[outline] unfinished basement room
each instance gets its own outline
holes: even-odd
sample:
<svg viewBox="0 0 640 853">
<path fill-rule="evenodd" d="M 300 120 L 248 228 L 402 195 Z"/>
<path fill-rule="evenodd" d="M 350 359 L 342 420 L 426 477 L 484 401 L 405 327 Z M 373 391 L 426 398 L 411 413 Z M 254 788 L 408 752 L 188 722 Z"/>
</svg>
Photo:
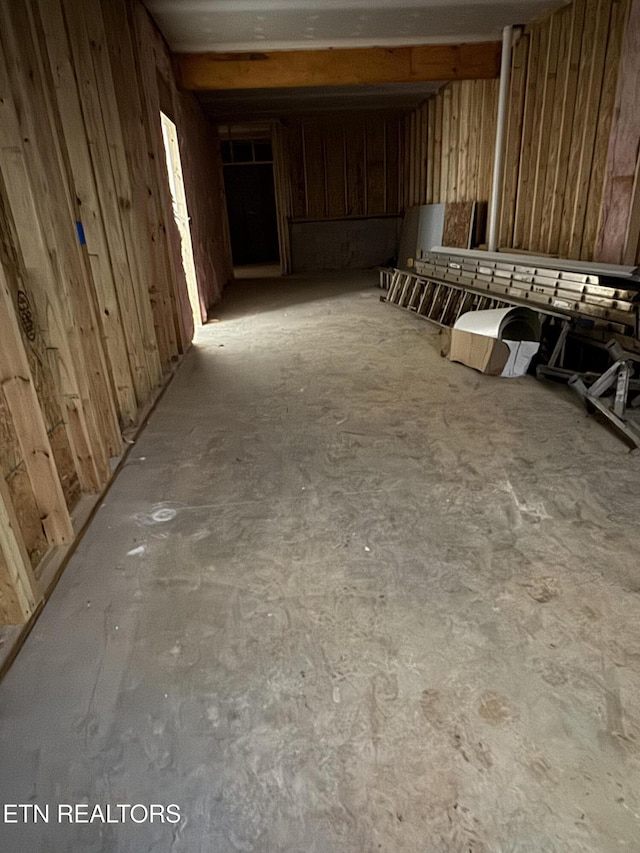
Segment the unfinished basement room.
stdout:
<svg viewBox="0 0 640 853">
<path fill-rule="evenodd" d="M 0 852 L 30 853 L 640 853 L 640 0 L 50 0 L 0 0 Z"/>
</svg>

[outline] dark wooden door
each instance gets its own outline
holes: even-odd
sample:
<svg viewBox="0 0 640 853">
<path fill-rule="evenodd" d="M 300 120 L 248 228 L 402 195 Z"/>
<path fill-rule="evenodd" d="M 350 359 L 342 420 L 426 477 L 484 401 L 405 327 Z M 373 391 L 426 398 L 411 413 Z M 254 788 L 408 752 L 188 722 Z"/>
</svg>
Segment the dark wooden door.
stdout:
<svg viewBox="0 0 640 853">
<path fill-rule="evenodd" d="M 224 175 L 233 260 L 234 265 L 270 263 L 279 262 L 278 236 L 273 173 L 272 164 L 238 164 L 224 166 Z"/>
</svg>

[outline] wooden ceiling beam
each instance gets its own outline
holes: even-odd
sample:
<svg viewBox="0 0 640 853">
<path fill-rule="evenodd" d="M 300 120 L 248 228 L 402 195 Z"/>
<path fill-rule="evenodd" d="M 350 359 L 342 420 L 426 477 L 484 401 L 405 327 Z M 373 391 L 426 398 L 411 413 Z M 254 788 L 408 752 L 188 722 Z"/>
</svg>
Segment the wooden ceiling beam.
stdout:
<svg viewBox="0 0 640 853">
<path fill-rule="evenodd" d="M 174 55 L 177 76 L 182 88 L 197 91 L 305 87 L 446 81 L 460 79 L 491 79 L 499 76 L 501 46 L 499 42 L 460 44 L 436 44 L 387 48 L 378 47 L 345 49 L 302 50 L 242 53 L 188 53 Z"/>
</svg>

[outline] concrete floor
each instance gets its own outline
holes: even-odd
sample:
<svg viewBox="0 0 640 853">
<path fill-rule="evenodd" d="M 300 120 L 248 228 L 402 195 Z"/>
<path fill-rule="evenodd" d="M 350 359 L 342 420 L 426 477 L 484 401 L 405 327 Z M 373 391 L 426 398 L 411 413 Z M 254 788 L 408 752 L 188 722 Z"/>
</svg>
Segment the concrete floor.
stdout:
<svg viewBox="0 0 640 853">
<path fill-rule="evenodd" d="M 320 853 L 534 853 L 640 851 L 640 496 L 639 461 L 563 387 L 486 377 L 440 358 L 438 332 L 420 319 L 380 303 L 373 273 L 236 284 L 228 291 L 217 322 L 206 326 L 138 441 L 23 650 L 0 688 L 0 798 L 3 803 L 51 805 L 50 823 L 0 825 L 0 850 L 30 853 L 66 851 Z M 181 823 L 56 824 L 54 810 L 57 804 L 179 804 Z"/>
</svg>

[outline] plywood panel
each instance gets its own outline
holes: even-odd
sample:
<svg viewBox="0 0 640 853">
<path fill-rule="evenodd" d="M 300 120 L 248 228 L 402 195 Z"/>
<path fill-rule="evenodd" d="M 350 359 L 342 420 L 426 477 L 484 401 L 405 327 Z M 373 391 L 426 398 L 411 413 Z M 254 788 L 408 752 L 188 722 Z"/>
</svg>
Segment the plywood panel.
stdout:
<svg viewBox="0 0 640 853">
<path fill-rule="evenodd" d="M 442 241 L 443 246 L 462 248 L 470 248 L 473 224 L 475 202 L 471 201 L 464 202 L 448 202 L 445 208 L 444 225 Z"/>
</svg>

